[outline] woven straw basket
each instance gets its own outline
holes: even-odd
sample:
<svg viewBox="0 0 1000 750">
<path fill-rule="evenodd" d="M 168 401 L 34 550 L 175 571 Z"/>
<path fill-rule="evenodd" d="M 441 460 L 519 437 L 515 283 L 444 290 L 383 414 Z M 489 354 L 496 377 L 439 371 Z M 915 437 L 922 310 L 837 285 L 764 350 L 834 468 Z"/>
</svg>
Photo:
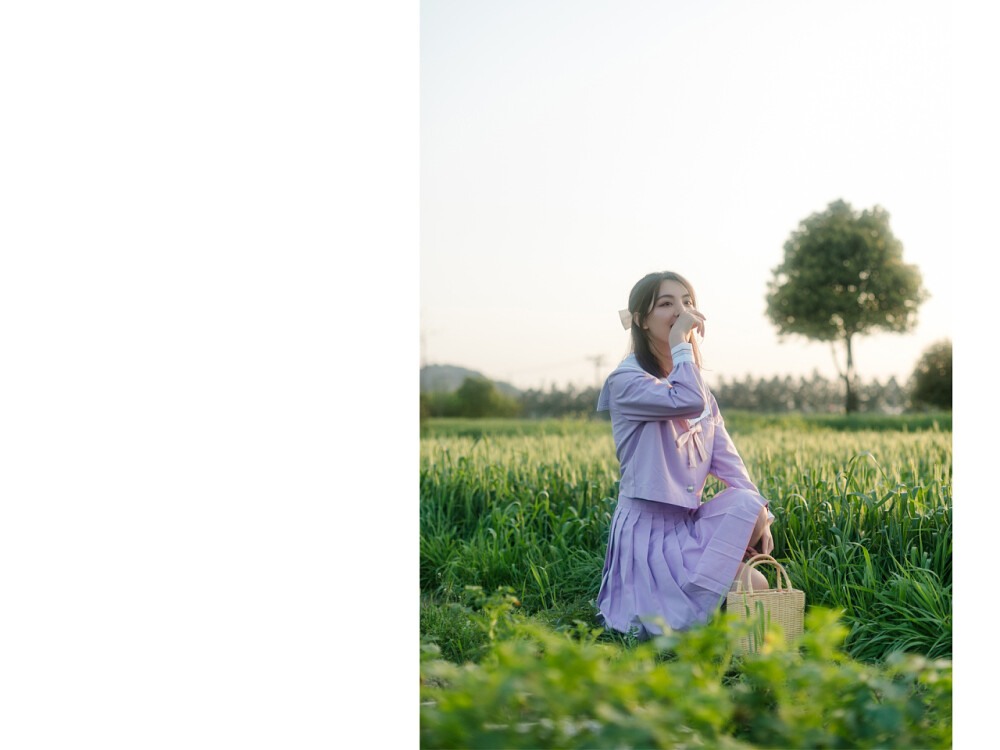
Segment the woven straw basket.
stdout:
<svg viewBox="0 0 1000 750">
<path fill-rule="evenodd" d="M 743 622 L 754 618 L 759 611 L 764 613 L 763 621 L 755 632 L 740 639 L 739 650 L 743 652 L 757 652 L 763 643 L 765 631 L 775 622 L 781 626 L 786 642 L 803 633 L 805 601 L 804 591 L 793 589 L 786 571 L 771 555 L 758 554 L 747 561 L 746 566 L 751 569 L 762 563 L 771 564 L 779 570 L 775 588 L 754 592 L 752 585 L 748 583 L 748 591 L 742 591 L 742 581 L 737 582 L 737 588 L 726 595 L 726 610 L 728 614 Z M 784 576 L 784 588 L 782 588 L 782 576 Z"/>
</svg>

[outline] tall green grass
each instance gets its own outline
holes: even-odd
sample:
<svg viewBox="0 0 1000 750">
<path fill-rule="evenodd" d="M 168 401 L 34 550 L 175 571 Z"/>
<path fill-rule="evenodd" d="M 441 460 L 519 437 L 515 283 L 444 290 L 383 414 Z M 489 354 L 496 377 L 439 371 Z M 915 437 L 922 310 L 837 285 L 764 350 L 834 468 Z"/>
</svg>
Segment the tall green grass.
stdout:
<svg viewBox="0 0 1000 750">
<path fill-rule="evenodd" d="M 916 420 L 905 430 L 859 429 L 848 420 L 805 423 L 797 417 L 759 419 L 739 414 L 726 422 L 752 477 L 775 512 L 775 556 L 785 565 L 795 586 L 806 592 L 807 603 L 842 610 L 848 633 L 845 649 L 854 657 L 877 662 L 896 650 L 915 651 L 931 658 L 951 656 L 952 545 L 951 434 L 938 420 Z M 432 420 L 424 425 L 420 446 L 420 584 L 426 602 L 458 601 L 465 586 L 512 587 L 527 611 L 558 627 L 570 627 L 574 620 L 592 622 L 610 521 L 616 503 L 618 470 L 609 424 L 600 422 L 498 423 Z M 704 495 L 708 500 L 724 486 L 711 479 Z"/>
</svg>

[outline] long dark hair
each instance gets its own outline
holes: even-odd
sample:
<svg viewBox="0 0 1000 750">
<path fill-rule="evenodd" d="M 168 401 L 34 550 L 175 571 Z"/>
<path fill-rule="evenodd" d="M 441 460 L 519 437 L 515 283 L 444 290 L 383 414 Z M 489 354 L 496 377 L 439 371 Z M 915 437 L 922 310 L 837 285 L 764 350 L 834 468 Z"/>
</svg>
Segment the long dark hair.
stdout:
<svg viewBox="0 0 1000 750">
<path fill-rule="evenodd" d="M 665 280 L 671 280 L 682 284 L 691 296 L 693 305 L 697 308 L 697 301 L 694 289 L 686 279 L 677 273 L 665 271 L 648 274 L 635 284 L 629 296 L 628 311 L 633 314 L 630 331 L 631 335 L 631 350 L 642 368 L 655 377 L 666 377 L 667 373 L 663 371 L 659 362 L 651 349 L 648 334 L 642 326 L 646 318 L 652 310 L 655 299 L 661 284 Z M 697 344 L 692 344 L 696 364 L 701 367 L 701 357 Z"/>
</svg>

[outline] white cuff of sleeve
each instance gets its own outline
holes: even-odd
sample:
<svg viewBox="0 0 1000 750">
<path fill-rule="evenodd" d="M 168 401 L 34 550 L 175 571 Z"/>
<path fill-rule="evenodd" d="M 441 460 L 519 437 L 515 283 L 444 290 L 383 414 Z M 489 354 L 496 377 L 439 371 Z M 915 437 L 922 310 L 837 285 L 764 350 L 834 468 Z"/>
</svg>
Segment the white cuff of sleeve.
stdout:
<svg viewBox="0 0 1000 750">
<path fill-rule="evenodd" d="M 694 363 L 693 349 L 691 343 L 681 343 L 671 349 L 671 356 L 672 364 L 675 366 L 685 362 Z"/>
</svg>

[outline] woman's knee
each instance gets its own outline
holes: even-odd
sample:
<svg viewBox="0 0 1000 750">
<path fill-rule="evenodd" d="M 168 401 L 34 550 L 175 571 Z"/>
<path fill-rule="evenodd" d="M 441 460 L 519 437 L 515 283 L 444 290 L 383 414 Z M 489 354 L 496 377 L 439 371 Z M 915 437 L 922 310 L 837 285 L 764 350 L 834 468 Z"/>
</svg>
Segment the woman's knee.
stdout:
<svg viewBox="0 0 1000 750">
<path fill-rule="evenodd" d="M 736 579 L 733 583 L 732 588 L 736 589 L 737 583 L 741 582 L 744 589 L 752 587 L 753 591 L 770 589 L 767 579 L 761 572 L 754 568 L 749 568 L 745 565 L 741 563 Z"/>
</svg>

